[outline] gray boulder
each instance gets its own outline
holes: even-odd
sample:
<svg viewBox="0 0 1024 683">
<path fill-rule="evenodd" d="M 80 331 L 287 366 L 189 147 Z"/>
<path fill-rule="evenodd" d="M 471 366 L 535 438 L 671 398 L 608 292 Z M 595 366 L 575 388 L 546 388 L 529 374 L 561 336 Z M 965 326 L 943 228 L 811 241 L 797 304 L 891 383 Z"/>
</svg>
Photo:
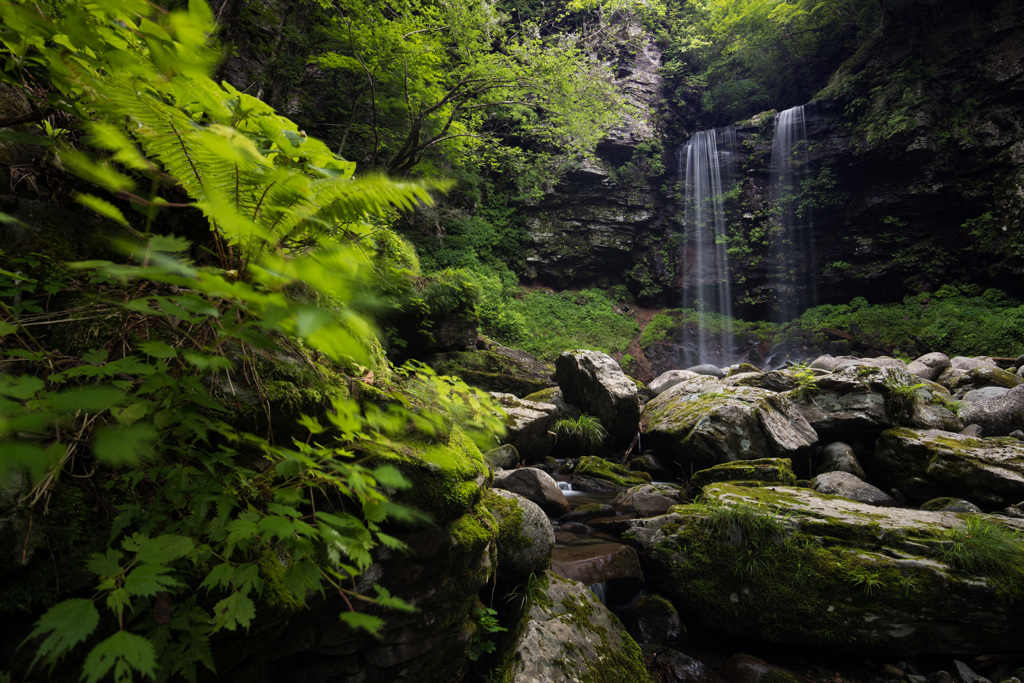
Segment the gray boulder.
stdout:
<svg viewBox="0 0 1024 683">
<path fill-rule="evenodd" d="M 986 510 L 1000 509 L 1024 499 L 1024 443 L 1008 437 L 978 438 L 941 431 L 899 428 L 883 432 L 875 446 L 874 464 L 879 476 L 892 485 L 898 487 L 911 502 L 920 504 L 937 497 L 953 497 L 965 499 Z"/>
<path fill-rule="evenodd" d="M 568 512 L 570 507 L 564 495 L 551 475 L 537 468 L 527 467 L 518 469 L 499 472 L 495 474 L 493 486 L 497 489 L 504 489 L 517 494 L 535 503 L 548 515 L 557 516 Z"/>
<path fill-rule="evenodd" d="M 982 402 L 966 404 L 961 410 L 960 417 L 968 424 L 976 424 L 981 426 L 986 436 L 1002 436 L 1007 435 L 1016 430 L 1024 429 L 1024 385 L 1009 390 L 1001 395 Z"/>
<path fill-rule="evenodd" d="M 846 356 L 834 357 L 828 354 L 826 354 L 817 358 L 808 365 L 811 368 L 819 369 L 831 372 L 838 366 L 843 363 L 850 360 L 856 360 L 856 358 L 852 356 Z"/>
<path fill-rule="evenodd" d="M 989 386 L 969 391 L 963 396 L 963 401 L 975 403 L 982 402 L 1001 395 L 1010 390 L 1006 388 L 994 386 Z"/>
<path fill-rule="evenodd" d="M 634 522 L 624 537 L 638 547 L 647 562 L 648 590 L 667 596 L 687 619 L 687 629 L 756 640 L 768 644 L 798 644 L 807 649 L 822 648 L 905 656 L 926 653 L 972 653 L 982 651 L 1020 651 L 1020 605 L 1006 598 L 998 576 L 978 573 L 944 562 L 941 552 L 954 544 L 953 529 L 962 528 L 971 516 L 891 507 L 877 507 L 791 487 L 744 487 L 722 484 L 706 487 L 703 500 L 682 511 Z M 1024 522 L 999 516 L 987 516 L 983 522 L 1024 533 Z M 738 515 L 722 515 L 722 507 L 732 508 Z"/>
<path fill-rule="evenodd" d="M 686 369 L 698 375 L 714 377 L 720 379 L 725 379 L 726 374 L 722 369 L 717 366 L 710 364 L 699 364 Z"/>
<path fill-rule="evenodd" d="M 556 379 L 566 400 L 586 412 L 597 417 L 608 432 L 610 440 L 617 444 L 628 444 L 636 435 L 640 412 L 639 394 L 636 384 L 624 374 L 619 366 L 610 356 L 596 351 L 579 350 L 571 352 L 563 352 L 556 361 Z"/>
<path fill-rule="evenodd" d="M 829 472 L 846 472 L 866 481 L 866 475 L 852 447 L 842 442 L 834 442 L 826 445 L 819 456 L 818 463 L 814 474 L 823 474 Z"/>
<path fill-rule="evenodd" d="M 639 642 L 645 644 L 660 644 L 675 643 L 685 632 L 678 612 L 669 600 L 657 595 L 645 595 L 621 613 L 622 623 L 630 634 Z"/>
<path fill-rule="evenodd" d="M 922 356 L 911 362 L 908 367 L 908 371 L 912 374 L 924 379 L 935 381 L 945 369 L 951 367 L 951 361 L 946 355 L 939 352 L 933 352 Z"/>
<path fill-rule="evenodd" d="M 672 506 L 685 502 L 686 496 L 682 490 L 675 486 L 664 484 L 646 484 L 632 487 L 617 496 L 614 502 L 615 506 L 633 512 L 639 517 L 650 517 L 663 514 Z"/>
<path fill-rule="evenodd" d="M 639 649 L 617 618 L 582 584 L 547 573 L 545 577 L 548 584 L 542 598 L 530 602 L 525 622 L 513 645 L 512 663 L 506 679 L 516 683 L 563 683 L 588 680 L 642 681 L 648 678 Z"/>
<path fill-rule="evenodd" d="M 551 431 L 558 414 L 558 408 L 551 404 L 534 402 L 519 398 L 512 394 L 495 392 L 490 394 L 507 413 L 505 442 L 514 446 L 525 462 L 536 462 L 548 456 L 556 443 L 556 435 Z"/>
<path fill-rule="evenodd" d="M 811 488 L 820 493 L 841 496 L 862 503 L 879 506 L 895 505 L 897 501 L 880 489 L 847 472 L 839 471 L 834 471 L 818 475 L 811 482 Z"/>
<path fill-rule="evenodd" d="M 945 497 L 941 498 L 937 498 L 927 501 L 920 506 L 922 510 L 979 514 L 983 512 L 979 507 L 965 500 L 956 498 Z"/>
<path fill-rule="evenodd" d="M 928 385 L 922 386 L 917 377 L 900 368 L 865 364 L 854 364 L 817 379 L 815 390 L 796 390 L 785 393 L 811 426 L 823 437 L 842 437 L 849 434 L 876 434 L 886 429 L 900 424 L 923 428 L 942 429 L 957 431 L 963 428 L 963 424 L 948 408 L 935 398 L 936 394 Z"/>
<path fill-rule="evenodd" d="M 703 469 L 719 463 L 770 457 L 807 459 L 818 437 L 800 413 L 782 394 L 749 387 L 732 387 L 712 377 L 698 377 L 673 386 L 646 404 L 642 413 L 643 445 L 664 461 L 681 465 L 684 471 Z"/>
<path fill-rule="evenodd" d="M 997 367 L 983 367 L 967 370 L 963 374 L 952 379 L 947 385 L 949 389 L 956 398 L 961 398 L 969 391 L 986 387 L 1001 387 L 1009 389 L 1024 384 L 1023 380 L 1015 374 Z"/>
<path fill-rule="evenodd" d="M 886 356 L 872 358 L 859 358 L 845 361 L 833 368 L 832 372 L 840 372 L 848 368 L 857 367 L 896 368 L 902 370 L 907 370 L 908 366 L 904 361 Z"/>
<path fill-rule="evenodd" d="M 663 373 L 650 382 L 647 386 L 648 393 L 652 397 L 656 396 L 672 386 L 681 382 L 698 376 L 698 374 L 689 370 L 670 370 Z"/>
<path fill-rule="evenodd" d="M 956 370 L 966 371 L 986 367 L 997 367 L 997 365 L 991 358 L 985 357 L 977 357 L 973 358 L 957 356 L 951 359 L 951 367 Z"/>
</svg>

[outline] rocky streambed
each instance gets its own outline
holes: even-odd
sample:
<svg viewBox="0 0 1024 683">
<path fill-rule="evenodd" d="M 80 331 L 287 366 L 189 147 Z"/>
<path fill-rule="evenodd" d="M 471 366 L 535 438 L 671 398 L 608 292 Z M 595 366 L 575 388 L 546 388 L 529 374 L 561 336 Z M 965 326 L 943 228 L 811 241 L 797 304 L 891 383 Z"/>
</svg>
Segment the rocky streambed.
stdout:
<svg viewBox="0 0 1024 683">
<path fill-rule="evenodd" d="M 549 570 L 597 587 L 621 618 L 601 628 L 626 632 L 641 645 L 650 676 L 663 681 L 906 680 L 912 683 L 1014 679 L 1024 666 L 1024 400 L 1024 357 L 1002 369 L 990 359 L 947 358 L 935 353 L 909 364 L 893 359 L 820 358 L 806 366 L 763 373 L 750 366 L 676 371 L 638 388 L 606 355 L 580 351 L 564 354 L 556 366 L 557 386 L 525 398 L 503 395 L 518 459 L 497 470 L 493 483 L 546 510 L 563 541 Z M 519 639 L 506 672 L 515 680 L 581 680 L 581 674 L 536 664 L 554 651 L 556 660 L 573 661 L 573 636 L 561 631 L 558 646 Z M 590 413 L 615 428 L 607 443 L 559 463 L 558 419 Z M 551 474 L 582 489 L 613 491 L 613 504 L 570 505 Z M 591 601 L 590 612 L 608 611 L 589 593 L 579 599 Z M 632 680 L 609 666 L 604 680 Z M 652 476 L 675 484 L 650 484 Z"/>
</svg>

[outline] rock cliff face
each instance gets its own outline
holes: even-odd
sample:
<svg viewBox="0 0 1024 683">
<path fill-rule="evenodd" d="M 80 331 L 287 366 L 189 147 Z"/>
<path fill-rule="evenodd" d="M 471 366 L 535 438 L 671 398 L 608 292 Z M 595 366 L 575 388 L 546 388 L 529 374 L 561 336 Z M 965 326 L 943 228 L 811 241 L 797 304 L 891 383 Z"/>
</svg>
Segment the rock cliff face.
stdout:
<svg viewBox="0 0 1024 683">
<path fill-rule="evenodd" d="M 743 316 L 768 318 L 781 297 L 795 297 L 804 306 L 867 295 L 874 301 L 900 299 L 905 293 L 934 290 L 948 282 L 969 281 L 1024 293 L 1015 279 L 1024 273 L 1024 33 L 1024 6 L 1007 0 L 979 5 L 961 1 L 935 4 L 911 15 L 895 15 L 882 35 L 845 62 L 807 111 L 807 134 L 798 203 L 804 210 L 795 220 L 798 239 L 810 244 L 795 261 L 805 277 L 784 292 L 772 280 L 773 219 L 769 196 L 773 119 L 771 111 L 736 126 L 736 188 L 725 198 L 735 310 Z M 656 131 L 639 124 L 599 148 L 600 162 L 585 163 L 525 214 L 533 245 L 526 277 L 561 286 L 624 281 L 641 300 L 660 298 L 665 305 L 678 305 L 682 280 L 678 265 L 685 236 L 670 153 L 662 153 L 664 188 L 626 186 L 617 171 Z M 654 111 L 658 104 L 654 49 L 637 55 L 623 84 L 639 110 Z M 686 140 L 682 135 L 661 141 L 667 150 Z"/>
<path fill-rule="evenodd" d="M 609 57 L 616 65 L 617 84 L 628 105 L 628 113 L 622 123 L 596 148 L 597 158 L 583 160 L 539 201 L 523 208 L 522 215 L 528 234 L 525 276 L 529 279 L 560 287 L 582 284 L 609 284 L 632 267 L 633 255 L 645 241 L 646 232 L 664 221 L 663 199 L 656 190 L 655 183 L 663 174 L 661 154 L 663 135 L 659 112 L 661 105 L 661 54 L 653 37 L 635 19 L 617 27 L 617 35 L 611 43 L 618 53 Z"/>
</svg>

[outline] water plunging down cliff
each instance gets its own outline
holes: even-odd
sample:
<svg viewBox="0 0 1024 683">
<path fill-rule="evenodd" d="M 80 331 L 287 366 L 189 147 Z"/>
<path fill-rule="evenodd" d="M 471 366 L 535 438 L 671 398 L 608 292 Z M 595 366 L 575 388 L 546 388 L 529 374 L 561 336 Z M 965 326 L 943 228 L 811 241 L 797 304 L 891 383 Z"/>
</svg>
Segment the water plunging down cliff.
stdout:
<svg viewBox="0 0 1024 683">
<path fill-rule="evenodd" d="M 688 237 L 681 256 L 683 307 L 722 314 L 722 324 L 713 336 L 701 328 L 694 344 L 684 344 L 683 355 L 684 366 L 710 362 L 730 363 L 735 352 L 732 334 L 732 296 L 727 251 L 727 228 L 722 191 L 733 183 L 736 140 L 735 128 L 729 127 L 697 132 L 678 152 L 678 175 L 684 179 L 684 223 Z"/>
<path fill-rule="evenodd" d="M 772 319 L 778 322 L 788 322 L 800 314 L 803 308 L 815 305 L 816 295 L 813 243 L 813 222 L 810 207 L 802 201 L 801 180 L 807 160 L 807 130 L 805 106 L 801 105 L 776 114 L 770 162 L 770 189 L 773 241 L 770 256 L 770 281 L 768 288 L 774 290 L 775 300 L 771 313 Z M 805 292 L 802 302 L 797 292 L 801 290 Z"/>
</svg>

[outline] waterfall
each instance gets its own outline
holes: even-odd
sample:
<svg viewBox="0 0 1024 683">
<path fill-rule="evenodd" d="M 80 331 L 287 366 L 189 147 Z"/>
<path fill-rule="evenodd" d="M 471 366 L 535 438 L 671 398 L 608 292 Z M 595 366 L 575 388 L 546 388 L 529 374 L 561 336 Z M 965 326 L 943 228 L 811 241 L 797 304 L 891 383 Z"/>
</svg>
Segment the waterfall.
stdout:
<svg viewBox="0 0 1024 683">
<path fill-rule="evenodd" d="M 807 139 L 805 106 L 797 106 L 779 113 L 775 119 L 775 129 L 770 164 L 770 193 L 774 226 L 774 242 L 771 260 L 771 282 L 777 298 L 772 317 L 776 322 L 788 322 L 800 313 L 801 289 L 807 291 L 803 296 L 807 305 L 813 305 L 816 297 L 814 272 L 813 231 L 809 207 L 801 206 L 801 177 L 807 158 L 806 144 L 798 144 Z"/>
<path fill-rule="evenodd" d="M 721 365 L 732 362 L 734 354 L 731 317 L 732 303 L 727 253 L 725 212 L 723 206 L 723 189 L 732 185 L 736 137 L 735 127 L 697 132 L 678 152 L 679 176 L 685 178 L 684 222 L 688 239 L 682 257 L 683 307 L 721 314 L 721 323 L 699 331 L 696 346 L 684 344 L 683 367 L 711 362 Z"/>
<path fill-rule="evenodd" d="M 607 605 L 607 583 L 602 581 L 589 585 L 589 588 L 602 604 Z"/>
<path fill-rule="evenodd" d="M 558 481 L 557 484 L 559 489 L 564 492 L 569 492 L 573 491 L 572 485 L 570 482 L 562 481 Z"/>
</svg>

